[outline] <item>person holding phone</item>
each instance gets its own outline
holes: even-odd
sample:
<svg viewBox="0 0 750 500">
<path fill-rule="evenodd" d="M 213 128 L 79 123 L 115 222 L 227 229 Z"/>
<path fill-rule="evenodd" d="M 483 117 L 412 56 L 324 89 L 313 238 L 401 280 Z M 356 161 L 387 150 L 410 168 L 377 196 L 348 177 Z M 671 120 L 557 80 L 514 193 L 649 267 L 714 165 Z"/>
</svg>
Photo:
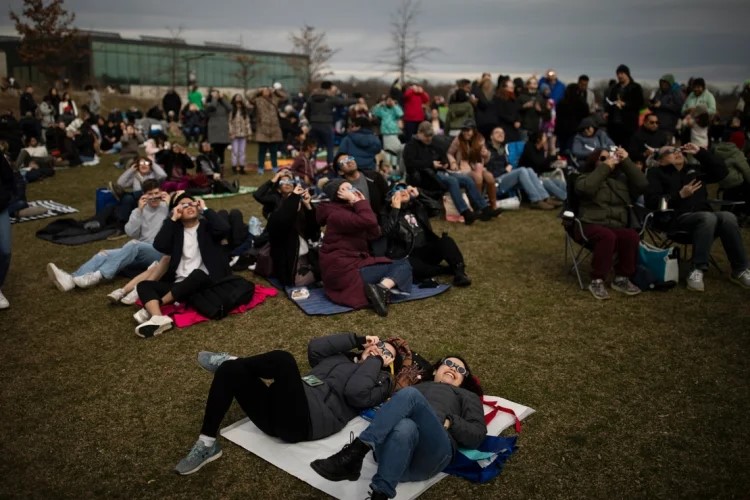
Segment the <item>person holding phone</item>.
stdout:
<svg viewBox="0 0 750 500">
<path fill-rule="evenodd" d="M 629 158 L 626 149 L 618 148 L 613 152 L 599 148 L 589 156 L 581 169 L 581 173 L 575 181 L 575 190 L 579 198 L 579 217 L 582 223 L 583 234 L 593 246 L 591 282 L 588 287 L 593 296 L 599 300 L 610 299 L 604 281 L 612 270 L 615 254 L 619 257 L 614 267 L 614 278 L 611 284 L 613 290 L 630 296 L 639 294 L 641 290 L 630 281 L 636 271 L 636 267 L 640 237 L 636 230 L 628 227 L 629 220 L 629 208 L 635 198 L 646 192 L 649 183 L 646 177 Z"/>
<path fill-rule="evenodd" d="M 234 399 L 253 423 L 264 433 L 290 443 L 322 439 L 339 431 L 362 410 L 378 405 L 387 399 L 394 390 L 396 375 L 411 353 L 404 339 L 394 338 L 383 341 L 378 336 L 359 336 L 353 333 L 338 333 L 312 339 L 308 345 L 308 359 L 311 369 L 303 378 L 292 353 L 276 350 L 248 357 L 240 358 L 224 353 L 202 352 L 197 356 L 199 365 L 214 375 L 208 396 L 200 435 L 187 456 L 177 464 L 175 471 L 182 475 L 192 474 L 208 463 L 223 455 L 217 438 L 220 425 Z M 263 380 L 274 380 L 269 386 Z"/>
<path fill-rule="evenodd" d="M 171 257 L 167 273 L 158 281 L 143 281 L 137 285 L 137 293 L 144 306 L 134 317 L 139 323 L 135 330 L 136 335 L 145 338 L 152 337 L 170 329 L 174 323 L 171 318 L 162 314 L 161 306 L 177 301 L 189 304 L 194 294 L 231 275 L 228 258 L 220 242 L 229 237 L 231 229 L 227 221 L 206 206 L 203 199 L 195 200 L 184 192 L 173 193 L 170 203 L 171 216 L 166 219 L 155 237 L 153 245 L 156 250 Z"/>
</svg>

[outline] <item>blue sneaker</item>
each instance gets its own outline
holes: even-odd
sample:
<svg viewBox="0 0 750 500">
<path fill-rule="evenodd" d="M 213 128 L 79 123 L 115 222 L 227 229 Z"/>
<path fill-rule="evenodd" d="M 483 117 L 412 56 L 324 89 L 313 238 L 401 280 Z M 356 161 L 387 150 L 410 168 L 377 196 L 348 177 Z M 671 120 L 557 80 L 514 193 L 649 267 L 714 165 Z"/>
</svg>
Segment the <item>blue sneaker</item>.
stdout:
<svg viewBox="0 0 750 500">
<path fill-rule="evenodd" d="M 221 457 L 223 453 L 217 439 L 212 446 L 208 447 L 199 439 L 193 446 L 188 455 L 179 462 L 175 468 L 176 472 L 182 475 L 187 475 L 198 471 L 205 465 Z"/>
<path fill-rule="evenodd" d="M 232 359 L 236 359 L 236 357 L 232 356 L 228 353 L 224 352 L 216 352 L 202 351 L 198 353 L 197 361 L 200 366 L 207 371 L 212 373 L 216 372 L 221 364 Z"/>
</svg>

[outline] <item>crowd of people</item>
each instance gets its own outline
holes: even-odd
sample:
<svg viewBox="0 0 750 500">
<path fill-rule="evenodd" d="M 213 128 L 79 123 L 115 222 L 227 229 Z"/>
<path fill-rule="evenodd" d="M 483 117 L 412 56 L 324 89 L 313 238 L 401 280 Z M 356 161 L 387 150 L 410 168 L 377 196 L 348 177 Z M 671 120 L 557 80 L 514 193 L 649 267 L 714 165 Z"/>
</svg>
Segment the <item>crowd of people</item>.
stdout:
<svg viewBox="0 0 750 500">
<path fill-rule="evenodd" d="M 253 284 L 234 274 L 238 262 L 253 263 L 257 274 L 277 280 L 283 286 L 322 286 L 330 301 L 356 309 L 369 307 L 385 317 L 392 298 L 410 294 L 414 286 L 435 287 L 439 275 L 449 275 L 457 288 L 471 285 L 460 243 L 446 233 L 437 234 L 429 220 L 453 205 L 465 225 L 497 219 L 503 197 L 518 196 L 536 210 L 574 211 L 581 224 L 573 237 L 590 245 L 593 254 L 590 290 L 595 299 L 609 299 L 606 282 L 612 274 L 610 289 L 632 297 L 642 291 L 634 284 L 640 235 L 629 220 L 634 205 L 656 212 L 657 230 L 685 233 L 694 250 L 686 288 L 702 292 L 714 240 L 720 238 L 731 265 L 731 281 L 750 289 L 750 271 L 737 217 L 746 217 L 747 207 L 740 204 L 737 212 L 714 209 L 708 201 L 707 184 L 719 183 L 725 200 L 750 202 L 750 81 L 745 83 L 733 115 L 719 116 L 715 99 L 701 77 L 679 86 L 672 75 L 663 75 L 654 94 L 646 96 L 626 65 L 619 65 L 605 95 L 595 95 L 585 74 L 566 86 L 552 69 L 524 80 L 486 74 L 475 80 L 460 79 L 448 97 L 431 96 L 418 84 L 397 81 L 372 104 L 363 96 L 346 97 L 329 81 L 307 96 L 290 97 L 279 83 L 230 97 L 213 88 L 204 96 L 196 85 L 185 102 L 173 89 L 149 111 L 110 109 L 105 117 L 97 88 L 86 86 L 87 102 L 80 105 L 54 87 L 37 103 L 33 86 L 26 86 L 19 99 L 20 120 L 8 111 L 0 118 L 0 289 L 9 271 L 11 251 L 10 217 L 23 211 L 25 184 L 51 177 L 60 166 L 95 165 L 103 154 L 115 154 L 121 173 L 110 184 L 119 236 L 130 238 L 121 248 L 100 251 L 70 273 L 48 262 L 48 277 L 61 292 L 92 287 L 127 270 L 132 280 L 106 295 L 113 303 L 144 304 L 134 315 L 137 336 L 151 338 L 173 328 L 165 309 L 175 302 L 186 304 L 215 319 L 252 298 Z M 313 371 L 303 378 L 292 355 L 278 351 L 241 358 L 222 353 L 200 353 L 198 362 L 214 375 L 198 440 L 175 470 L 189 475 L 222 455 L 216 434 L 233 398 L 261 431 L 291 443 L 322 438 L 338 431 L 362 409 L 385 403 L 367 430 L 337 454 L 310 464 L 316 472 L 330 480 L 358 479 L 363 458 L 374 450 L 379 468 L 372 482 L 373 498 L 392 498 L 398 481 L 426 479 L 449 464 L 457 447 L 477 447 L 486 432 L 480 400 L 482 391 L 464 359 L 450 354 L 422 372 L 426 380 L 403 382 L 402 367 L 412 365 L 412 353 L 403 338 L 381 339 L 347 333 L 312 339 L 307 353 Z M 238 191 L 239 183 L 227 174 L 245 175 L 250 165 L 245 153 L 248 139 L 258 143 L 257 170 L 263 176 L 267 160 L 272 174 L 254 193 L 266 222 L 258 229 L 239 212 L 213 211 L 200 196 Z M 293 160 L 288 168 L 278 168 L 280 154 Z M 0 310 L 10 305 L 0 291 Z"/>
</svg>

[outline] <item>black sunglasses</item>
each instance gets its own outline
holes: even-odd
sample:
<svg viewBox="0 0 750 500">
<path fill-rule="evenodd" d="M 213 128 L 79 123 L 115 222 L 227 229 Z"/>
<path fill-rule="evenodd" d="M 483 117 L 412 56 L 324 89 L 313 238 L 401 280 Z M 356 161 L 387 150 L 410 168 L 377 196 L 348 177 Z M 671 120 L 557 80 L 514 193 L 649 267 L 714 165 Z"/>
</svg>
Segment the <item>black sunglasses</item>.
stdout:
<svg viewBox="0 0 750 500">
<path fill-rule="evenodd" d="M 463 376 L 465 376 L 468 374 L 468 370 L 462 366 L 461 366 L 449 359 L 445 359 L 442 364 L 448 367 L 453 369 L 458 373 Z"/>
<path fill-rule="evenodd" d="M 376 345 L 383 353 L 384 358 L 385 357 L 393 357 L 393 354 L 389 349 L 388 350 L 384 341 L 379 341 Z"/>
</svg>

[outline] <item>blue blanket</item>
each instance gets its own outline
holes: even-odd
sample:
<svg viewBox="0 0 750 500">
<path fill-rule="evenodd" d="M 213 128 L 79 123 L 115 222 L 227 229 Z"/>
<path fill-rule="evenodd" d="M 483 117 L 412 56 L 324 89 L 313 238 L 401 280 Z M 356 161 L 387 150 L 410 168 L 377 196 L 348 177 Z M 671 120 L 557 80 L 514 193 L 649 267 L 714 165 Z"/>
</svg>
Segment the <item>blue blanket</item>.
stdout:
<svg viewBox="0 0 750 500">
<path fill-rule="evenodd" d="M 336 304 L 330 301 L 326 295 L 323 288 L 315 285 L 305 287 L 284 287 L 287 297 L 299 307 L 304 312 L 308 315 L 314 316 L 319 315 L 334 315 L 349 312 L 355 310 L 349 307 Z M 420 288 L 414 285 L 409 296 L 392 296 L 392 304 L 396 304 L 409 301 L 424 299 L 438 295 L 449 289 L 451 285 L 445 284 L 441 284 L 437 287 L 433 288 Z M 302 300 L 295 300 L 291 299 L 292 292 L 301 288 L 306 288 L 309 292 L 309 297 Z M 279 282 L 275 278 L 268 281 L 277 288 L 282 288 Z"/>
</svg>

